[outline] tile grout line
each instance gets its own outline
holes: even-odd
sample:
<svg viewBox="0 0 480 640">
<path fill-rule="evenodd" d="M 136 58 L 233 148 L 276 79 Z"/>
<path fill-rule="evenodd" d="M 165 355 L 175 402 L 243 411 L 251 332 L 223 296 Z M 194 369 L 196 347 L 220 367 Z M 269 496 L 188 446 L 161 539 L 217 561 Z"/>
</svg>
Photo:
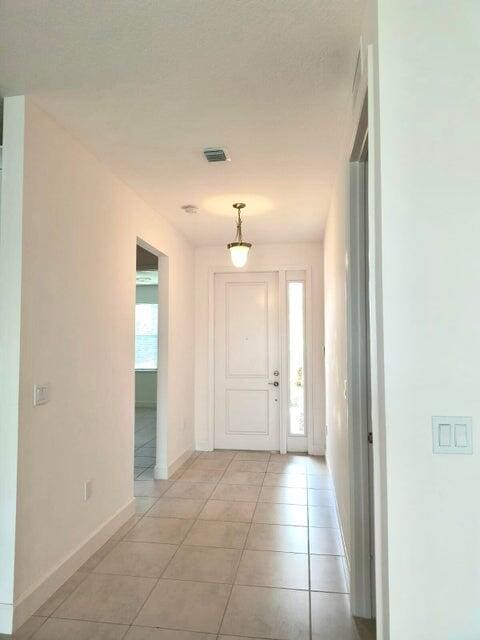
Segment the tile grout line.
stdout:
<svg viewBox="0 0 480 640">
<path fill-rule="evenodd" d="M 225 615 L 233 588 L 233 583 L 230 590 L 224 610 L 221 621 L 220 620 L 219 626 L 215 634 L 217 638 L 218 637 L 221 627 L 223 623 L 223 619 Z M 224 476 L 227 470 L 235 458 L 235 455 L 228 463 L 224 469 L 223 472 L 215 483 L 215 487 L 210 495 L 211 496 L 219 485 L 221 480 Z M 194 523 L 201 519 L 197 516 Z M 181 479 L 183 474 L 178 478 Z M 195 525 L 192 525 L 192 529 L 193 527 Z M 238 572 L 238 566 L 237 569 Z"/>
<path fill-rule="evenodd" d="M 198 514 L 197 517 L 193 519 L 191 525 L 186 532 L 172 557 L 166 565 L 146 598 L 138 610 L 129 626 L 129 628 L 126 633 L 132 628 L 141 611 L 152 594 L 154 590 L 158 585 L 164 574 L 172 562 L 183 545 L 184 541 L 198 519 Z M 180 480 L 186 471 L 191 468 L 198 456 L 192 456 L 181 467 L 185 467 L 183 471 L 175 481 Z M 223 477 L 225 470 L 224 471 L 215 485 L 217 486 L 219 481 Z M 143 518 L 147 514 L 142 514 Z M 161 495 L 156 502 L 160 499 Z M 190 464 L 186 464 L 189 462 L 190 460 Z M 164 493 L 168 490 L 168 487 Z"/>
<path fill-rule="evenodd" d="M 171 562 L 178 552 L 182 545 L 183 540 L 184 540 L 193 526 L 195 520 L 193 520 L 192 524 L 185 533 L 185 534 L 172 557 L 166 565 L 160 575 L 155 582 L 144 601 L 138 609 L 131 622 L 125 634 L 126 635 L 129 633 L 140 613 L 143 608 L 162 578 L 163 575 Z M 190 464 L 186 468 L 186 469 L 190 468 L 193 463 L 195 459 L 195 457 Z M 183 464 L 185 464 L 194 456 L 192 456 Z M 143 514 L 139 521 L 143 518 L 147 514 Z M 161 496 L 160 496 L 154 504 L 157 503 Z"/>
<path fill-rule="evenodd" d="M 134 496 L 134 500 L 138 497 L 154 497 L 156 498 L 154 502 L 146 512 L 133 514 L 132 518 L 138 516 L 138 520 L 117 540 L 113 548 L 117 547 L 119 543 L 124 541 L 129 532 L 145 517 L 148 512 L 158 501 L 169 488 L 167 486 L 160 496 Z M 140 611 L 157 585 L 160 577 L 154 584 L 130 624 L 125 626 L 127 627 L 124 634 L 122 636 L 122 640 L 127 635 Z M 94 567 L 87 575 L 92 574 L 96 571 Z M 134 477 L 134 483 L 138 480 L 138 476 Z M 96 566 L 98 566 L 104 559 L 103 557 Z M 96 575 L 114 575 L 112 574 L 102 574 L 100 573 Z M 105 543 L 106 545 L 111 539 L 112 541 L 113 536 Z M 145 470 L 138 475 L 142 475 Z"/>
<path fill-rule="evenodd" d="M 70 580 L 78 571 L 82 571 L 83 566 L 87 562 L 106 545 L 110 542 L 114 543 L 112 547 L 105 556 L 101 558 L 92 570 L 84 572 L 85 576 L 73 590 L 73 591 L 65 596 L 58 605 L 45 619 L 41 626 L 30 637 L 31 639 L 50 618 L 56 619 L 75 620 L 75 618 L 67 618 L 55 617 L 55 612 L 65 603 L 67 599 L 71 597 L 89 576 L 95 572 L 95 568 L 104 560 L 106 556 L 118 546 L 120 542 L 124 541 L 128 534 L 145 515 L 145 513 L 133 514 L 131 519 L 138 516 L 138 521 L 131 526 L 126 533 L 117 539 L 113 538 L 117 535 L 114 534 L 89 558 L 77 570 L 71 577 Z M 126 625 L 127 629 L 122 637 L 123 639 L 132 625 Z M 111 575 L 109 574 L 102 574 L 100 573 L 96 575 Z M 154 504 L 156 503 L 161 496 L 159 496 Z M 104 623 L 107 624 L 119 624 L 117 623 Z M 62 585 L 58 588 L 60 589 L 65 585 Z M 56 592 L 50 596 L 53 597 Z M 90 622 L 99 622 L 93 620 Z M 67 580 L 64 584 L 65 584 L 69 581 Z M 36 613 L 32 614 L 36 616 Z"/>
<path fill-rule="evenodd" d="M 231 598 L 240 566 L 241 563 L 244 556 L 245 550 L 252 526 L 253 522 L 254 515 L 256 511 L 256 505 L 255 508 L 253 511 L 246 537 L 245 538 L 243 546 L 241 550 L 241 554 L 239 559 L 233 579 L 228 599 L 227 600 L 222 617 L 220 621 L 217 633 L 217 639 L 221 635 L 221 631 L 224 621 L 227 610 L 230 603 Z M 258 497 L 261 493 L 259 492 L 256 503 L 258 506 Z M 235 456 L 230 463 L 231 465 L 234 459 L 235 461 Z M 269 459 L 270 461 L 270 454 Z M 267 466 L 268 469 L 268 463 Z M 265 479 L 265 473 L 264 476 Z"/>
<path fill-rule="evenodd" d="M 99 550 L 109 542 L 113 542 L 112 549 L 108 551 L 105 557 L 110 553 L 118 546 L 120 542 L 124 541 L 133 528 L 145 517 L 156 517 L 154 516 L 148 516 L 149 512 L 158 502 L 171 487 L 179 480 L 181 481 L 185 472 L 192 467 L 194 463 L 199 457 L 199 455 L 192 455 L 189 460 L 184 463 L 181 475 L 173 481 L 171 485 L 167 486 L 158 496 L 135 496 L 138 497 L 148 497 L 155 498 L 154 502 L 146 512 L 136 514 L 136 520 L 123 535 L 117 539 L 113 539 L 116 535 L 111 536 Z M 268 453 L 267 467 L 266 472 L 260 472 L 264 474 L 262 483 L 259 487 L 259 492 L 255 501 L 255 508 L 248 526 L 248 530 L 242 548 L 240 549 L 241 553 L 239 560 L 237 564 L 231 587 L 230 592 L 223 614 L 218 633 L 220 633 L 223 622 L 231 597 L 237 576 L 239 571 L 240 565 L 244 557 L 248 540 L 253 524 L 254 515 L 259 504 L 264 503 L 260 498 L 261 492 L 264 486 L 270 487 L 270 485 L 266 485 L 266 473 L 275 473 L 267 469 L 272 456 Z M 205 546 L 203 545 L 186 545 L 185 541 L 189 533 L 197 521 L 204 520 L 200 516 L 200 511 L 196 517 L 191 519 L 192 523 L 186 532 L 172 557 L 170 559 L 160 575 L 155 582 L 130 625 L 123 625 L 123 623 L 117 623 L 109 622 L 104 624 L 121 624 L 126 627 L 125 635 L 134 624 L 136 618 L 157 585 L 169 567 L 180 549 L 187 546 Z M 307 499 L 306 509 L 307 511 L 307 535 L 308 547 L 307 551 L 309 583 L 308 581 L 309 601 L 309 615 L 310 639 L 312 636 L 311 611 L 311 572 L 310 568 L 311 550 L 310 540 L 309 497 L 309 487 L 308 484 L 305 488 Z M 54 614 L 67 599 L 72 596 L 89 575 L 95 573 L 95 567 L 103 561 L 103 556 L 98 562 L 93 569 L 89 571 L 85 571 L 85 575 L 78 585 L 76 585 L 73 591 L 65 596 L 59 604 L 45 619 L 39 628 L 35 630 L 34 634 L 36 634 L 49 618 L 54 617 Z M 234 463 L 238 461 L 235 454 L 229 461 L 227 465 L 223 470 L 219 478 L 216 481 L 208 482 L 214 486 L 208 499 L 197 500 L 205 505 L 210 500 L 212 495 L 216 489 L 221 483 L 221 481 L 231 468 Z M 279 485 L 275 485 L 274 488 L 283 489 L 298 488 L 300 487 L 291 487 Z M 281 551 L 272 549 L 271 552 L 282 553 L 299 553 L 301 552 Z M 279 526 L 278 523 L 258 523 L 267 526 Z M 272 504 L 295 506 L 284 502 L 267 503 Z M 299 475 L 305 475 L 307 481 L 309 475 L 322 475 L 320 474 L 309 474 L 307 466 L 307 473 Z M 176 498 L 166 498 L 174 500 L 191 499 L 182 497 Z M 98 572 L 97 575 L 118 575 L 116 574 L 103 574 L 103 572 Z M 191 484 L 202 484 L 197 481 L 192 481 Z M 213 547 L 223 549 L 230 549 L 230 547 Z M 279 525 L 281 526 L 302 526 L 304 525 Z M 338 554 L 315 554 L 329 556 Z M 253 462 L 256 460 L 244 460 L 243 462 Z M 241 503 L 254 501 L 232 501 Z M 289 589 L 286 587 L 274 587 L 280 589 Z M 263 585 L 267 588 L 275 588 L 268 585 Z M 223 583 L 212 582 L 212 584 L 221 584 Z M 243 483 L 239 486 L 249 486 Z M 330 528 L 335 529 L 334 527 L 320 527 L 323 528 Z M 205 521 L 215 522 L 215 520 L 207 520 Z M 145 542 L 143 541 L 130 541 L 133 542 Z M 262 585 L 250 585 L 253 587 Z M 208 583 L 210 581 L 199 581 Z M 82 571 L 80 567 L 77 571 Z M 183 579 L 173 579 L 179 581 Z M 167 544 L 165 543 L 155 543 L 158 544 Z M 330 590 L 325 592 L 332 593 Z M 332 592 L 334 593 L 341 593 L 343 592 Z M 65 618 L 69 620 L 74 618 Z M 94 620 L 91 622 L 100 622 Z M 239 521 L 231 521 L 234 522 L 241 522 Z M 191 518 L 184 518 L 188 520 Z M 39 613 L 38 617 L 41 617 Z"/>
<path fill-rule="evenodd" d="M 85 575 L 81 581 L 76 586 L 72 591 L 72 592 L 67 594 L 61 601 L 46 617 L 40 628 L 44 625 L 47 620 L 53 617 L 55 612 L 59 609 L 70 596 L 74 594 L 81 585 L 87 578 L 90 572 L 84 571 Z M 57 592 L 70 580 L 72 579 L 77 572 L 81 571 L 81 566 L 74 574 L 53 593 L 50 597 L 37 611 L 40 610 L 50 599 L 54 597 Z M 37 612 L 36 612 L 31 615 L 37 615 Z M 40 618 L 42 614 L 38 614 Z M 37 630 L 33 633 L 35 633 L 39 630 Z M 105 544 L 107 544 L 108 540 L 107 541 Z"/>
</svg>

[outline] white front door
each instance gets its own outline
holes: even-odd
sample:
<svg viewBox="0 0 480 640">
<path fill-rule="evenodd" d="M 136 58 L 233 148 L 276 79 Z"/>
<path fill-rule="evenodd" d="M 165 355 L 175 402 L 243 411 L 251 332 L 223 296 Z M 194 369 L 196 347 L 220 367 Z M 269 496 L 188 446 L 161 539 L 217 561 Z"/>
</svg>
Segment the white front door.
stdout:
<svg viewBox="0 0 480 640">
<path fill-rule="evenodd" d="M 278 273 L 243 273 L 215 274 L 215 328 L 214 332 L 215 366 L 215 448 L 269 450 L 279 450 L 279 388 L 272 383 L 279 382 Z"/>
</svg>

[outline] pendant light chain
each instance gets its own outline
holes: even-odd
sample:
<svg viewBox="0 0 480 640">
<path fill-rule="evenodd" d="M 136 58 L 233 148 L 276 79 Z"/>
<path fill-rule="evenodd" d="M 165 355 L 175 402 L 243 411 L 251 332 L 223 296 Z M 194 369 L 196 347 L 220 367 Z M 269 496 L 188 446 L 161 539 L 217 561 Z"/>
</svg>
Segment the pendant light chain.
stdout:
<svg viewBox="0 0 480 640">
<path fill-rule="evenodd" d="M 239 207 L 237 210 L 238 214 L 237 225 L 236 240 L 240 243 L 242 243 L 242 225 L 241 214 L 241 210 Z"/>
</svg>

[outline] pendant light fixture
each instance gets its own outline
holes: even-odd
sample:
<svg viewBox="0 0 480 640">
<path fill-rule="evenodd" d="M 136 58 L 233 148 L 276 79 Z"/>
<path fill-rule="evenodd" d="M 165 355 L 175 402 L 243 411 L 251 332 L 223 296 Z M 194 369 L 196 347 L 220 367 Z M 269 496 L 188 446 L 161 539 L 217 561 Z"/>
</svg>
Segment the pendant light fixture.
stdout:
<svg viewBox="0 0 480 640">
<path fill-rule="evenodd" d="M 232 262 L 235 267 L 240 268 L 246 264 L 249 251 L 252 245 L 246 242 L 243 242 L 241 224 L 242 226 L 241 214 L 241 210 L 247 206 L 243 203 L 236 203 L 232 205 L 237 211 L 237 224 L 235 241 L 227 245 L 227 248 L 230 252 Z"/>
</svg>

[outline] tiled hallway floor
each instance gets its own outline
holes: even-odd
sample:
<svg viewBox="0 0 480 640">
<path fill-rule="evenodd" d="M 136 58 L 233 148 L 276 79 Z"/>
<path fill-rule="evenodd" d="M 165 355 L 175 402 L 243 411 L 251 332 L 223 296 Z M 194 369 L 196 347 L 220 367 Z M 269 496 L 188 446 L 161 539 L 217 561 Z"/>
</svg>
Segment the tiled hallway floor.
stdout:
<svg viewBox="0 0 480 640">
<path fill-rule="evenodd" d="M 342 546 L 328 472 L 323 458 L 262 453 L 217 451 L 194 455 L 170 481 L 136 480 L 135 487 L 138 514 L 109 540 L 26 624 L 16 637 L 26 640 L 214 640 L 233 640 L 241 637 L 279 640 L 356 640 L 360 637 L 349 615 L 349 600 Z"/>
</svg>

